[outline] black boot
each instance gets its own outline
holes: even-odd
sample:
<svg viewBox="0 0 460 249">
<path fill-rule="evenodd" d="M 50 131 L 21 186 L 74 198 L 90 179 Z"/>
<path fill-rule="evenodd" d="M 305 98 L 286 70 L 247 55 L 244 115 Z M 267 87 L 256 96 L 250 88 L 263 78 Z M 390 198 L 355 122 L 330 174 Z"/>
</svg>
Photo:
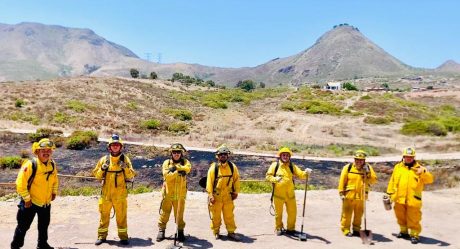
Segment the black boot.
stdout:
<svg viewBox="0 0 460 249">
<path fill-rule="evenodd" d="M 54 247 L 52 247 L 47 243 L 45 241 L 45 243 L 38 245 L 37 244 L 37 249 L 54 249 Z"/>
<path fill-rule="evenodd" d="M 400 232 L 395 236 L 398 238 L 409 239 L 410 237 L 411 236 L 407 233 Z"/>
<path fill-rule="evenodd" d="M 411 238 L 411 243 L 414 244 L 418 244 L 419 242 L 419 238 L 418 238 L 414 236 L 412 237 Z"/>
<path fill-rule="evenodd" d="M 186 241 L 185 240 L 184 230 L 178 230 L 178 237 L 177 235 L 178 241 L 182 242 Z"/>
<path fill-rule="evenodd" d="M 158 242 L 160 242 L 164 240 L 165 238 L 165 230 L 159 230 L 156 240 Z"/>
</svg>

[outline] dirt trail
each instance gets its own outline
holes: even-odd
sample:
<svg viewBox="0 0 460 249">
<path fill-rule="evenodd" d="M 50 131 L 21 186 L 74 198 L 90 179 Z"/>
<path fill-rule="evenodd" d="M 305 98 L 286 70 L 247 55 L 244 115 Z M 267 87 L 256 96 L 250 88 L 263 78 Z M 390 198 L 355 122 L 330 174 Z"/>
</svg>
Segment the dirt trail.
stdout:
<svg viewBox="0 0 460 249">
<path fill-rule="evenodd" d="M 350 238 L 345 237 L 340 233 L 339 224 L 341 203 L 335 190 L 325 190 L 321 191 L 310 191 L 307 195 L 307 208 L 305 222 L 305 229 L 308 235 L 308 242 L 300 242 L 292 238 L 274 236 L 274 218 L 268 214 L 269 202 L 269 194 L 261 194 L 255 195 L 241 194 L 237 200 L 235 210 L 237 229 L 244 239 L 239 243 L 225 240 L 215 241 L 209 228 L 209 219 L 206 204 L 206 194 L 199 192 L 190 192 L 187 199 L 185 216 L 187 240 L 185 246 L 189 248 L 283 248 L 365 248 L 358 237 Z M 49 231 L 50 245 L 63 248 L 96 248 L 94 244 L 98 223 L 97 196 L 93 197 L 67 197 L 57 198 L 52 207 L 52 219 Z M 417 248 L 432 248 L 436 246 L 452 248 L 460 248 L 460 237 L 456 235 L 460 228 L 460 188 L 455 188 L 424 193 L 424 200 L 421 241 Z M 173 240 L 166 240 L 159 243 L 155 241 L 157 230 L 158 209 L 160 202 L 159 192 L 129 196 L 128 221 L 132 248 L 166 248 L 172 244 Z M 385 211 L 381 202 L 382 193 L 371 192 L 368 213 L 368 228 L 374 232 L 375 244 L 371 248 L 414 248 L 410 241 L 398 239 L 394 236 L 398 229 L 393 212 Z M 11 240 L 16 222 L 16 201 L 0 202 L 0 248 L 8 248 L 8 244 Z M 110 243 L 101 245 L 97 248 L 118 248 L 119 244 L 116 234 L 115 219 L 111 219 L 108 238 Z M 25 248 L 34 248 L 37 236 L 36 219 L 27 235 Z M 303 192 L 297 192 L 298 209 L 297 228 L 300 228 Z M 174 221 L 169 221 L 166 236 L 172 236 L 174 232 Z M 223 226 L 220 233 L 226 234 Z"/>
</svg>

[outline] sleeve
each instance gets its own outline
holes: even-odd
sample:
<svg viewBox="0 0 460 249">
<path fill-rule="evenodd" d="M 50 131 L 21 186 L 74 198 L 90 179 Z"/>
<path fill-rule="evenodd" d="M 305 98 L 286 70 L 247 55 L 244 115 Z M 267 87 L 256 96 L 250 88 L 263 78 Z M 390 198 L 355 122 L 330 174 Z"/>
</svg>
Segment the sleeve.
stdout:
<svg viewBox="0 0 460 249">
<path fill-rule="evenodd" d="M 22 198 L 25 202 L 27 202 L 31 200 L 30 194 L 27 188 L 28 182 L 29 179 L 32 173 L 32 162 L 29 160 L 25 160 L 22 165 L 21 169 L 19 170 L 17 179 L 16 180 L 16 186 L 17 192 Z"/>
<path fill-rule="evenodd" d="M 370 175 L 368 179 L 368 183 L 370 184 L 374 184 L 377 183 L 377 176 L 372 166 L 370 165 L 368 165 L 368 166 L 370 170 Z"/>
<path fill-rule="evenodd" d="M 212 163 L 209 168 L 208 171 L 207 176 L 206 191 L 208 192 L 209 196 L 212 196 L 214 190 L 213 189 L 214 186 L 213 185 L 215 176 L 214 175 L 215 163 Z"/>
<path fill-rule="evenodd" d="M 104 170 L 101 168 L 103 164 L 104 164 L 106 160 L 106 156 L 103 156 L 98 162 L 92 172 L 95 177 L 99 180 L 102 180 L 104 177 Z"/>
<path fill-rule="evenodd" d="M 53 174 L 54 179 L 54 183 L 52 187 L 52 193 L 56 195 L 58 194 L 59 179 L 58 176 L 58 167 L 56 163 L 55 164 L 55 170 Z"/>
<path fill-rule="evenodd" d="M 190 161 L 185 159 L 184 162 L 185 160 L 185 165 L 181 166 L 183 165 L 181 165 L 177 167 L 177 171 L 185 171 L 186 174 L 189 174 L 191 170 L 191 165 Z"/>
<path fill-rule="evenodd" d="M 239 193 L 240 191 L 240 178 L 239 171 L 236 165 L 234 163 L 233 168 L 234 166 L 233 181 L 233 187 L 234 193 Z"/>
<path fill-rule="evenodd" d="M 425 184 L 429 184 L 433 183 L 434 179 L 434 177 L 425 167 L 424 170 L 422 174 L 420 176 L 421 181 Z"/>
<path fill-rule="evenodd" d="M 164 161 L 162 167 L 162 171 L 163 177 L 165 181 L 168 181 L 177 177 L 178 173 L 178 170 L 174 171 L 175 172 L 170 172 L 169 169 L 170 163 L 169 159 L 168 159 Z"/>
<path fill-rule="evenodd" d="M 300 169 L 296 164 L 293 164 L 294 175 L 295 175 L 300 179 L 307 179 L 309 177 L 307 173 L 308 172 L 304 172 L 306 171 Z"/>
<path fill-rule="evenodd" d="M 387 190 L 387 194 L 391 196 L 392 195 L 395 193 L 394 185 L 394 181 L 395 173 L 397 170 L 397 165 L 395 165 L 391 176 L 388 184 Z"/>
<path fill-rule="evenodd" d="M 348 164 L 344 166 L 341 172 L 340 178 L 339 181 L 338 189 L 339 193 L 346 191 L 347 178 L 348 172 L 348 167 L 350 167 L 350 164 Z"/>
<path fill-rule="evenodd" d="M 266 174 L 266 180 L 272 183 L 276 183 L 277 182 L 275 178 L 275 172 L 276 162 L 273 162 L 270 166 Z"/>
<path fill-rule="evenodd" d="M 125 177 L 128 179 L 133 179 L 137 174 L 137 173 L 133 168 L 131 160 L 130 161 L 129 157 L 125 156 L 125 163 L 127 166 L 124 170 Z"/>
</svg>

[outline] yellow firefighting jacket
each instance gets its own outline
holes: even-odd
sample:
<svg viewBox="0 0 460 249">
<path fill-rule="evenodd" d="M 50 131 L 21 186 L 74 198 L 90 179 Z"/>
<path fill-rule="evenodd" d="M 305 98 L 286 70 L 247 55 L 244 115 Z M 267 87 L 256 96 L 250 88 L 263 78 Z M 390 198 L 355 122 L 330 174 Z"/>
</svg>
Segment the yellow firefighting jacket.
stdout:
<svg viewBox="0 0 460 249">
<path fill-rule="evenodd" d="M 341 173 L 338 188 L 339 193 L 344 195 L 346 199 L 363 200 L 363 195 L 362 197 L 364 182 L 364 174 L 365 172 L 364 167 L 360 170 L 357 169 L 354 163 L 352 163 L 344 166 Z M 369 190 L 369 185 L 377 182 L 377 177 L 372 167 L 368 164 L 366 164 L 369 168 L 370 173 L 366 176 L 367 184 L 365 191 L 367 194 Z"/>
<path fill-rule="evenodd" d="M 301 170 L 298 166 L 292 163 L 293 172 L 291 172 L 290 166 L 290 162 L 284 163 L 279 159 L 278 163 L 279 165 L 275 176 L 275 170 L 277 162 L 273 162 L 269 168 L 266 174 L 266 180 L 274 184 L 274 195 L 273 193 L 274 198 L 286 199 L 291 199 L 295 197 L 293 178 L 294 175 L 301 179 L 305 179 L 309 176 L 305 171 Z M 280 176 L 282 180 L 278 182 L 275 177 Z"/>
<path fill-rule="evenodd" d="M 45 166 L 41 161 L 36 157 L 37 167 L 35 176 L 29 191 L 27 188 L 28 181 L 32 174 L 32 160 L 25 160 L 20 170 L 16 181 L 16 185 L 17 191 L 24 201 L 32 201 L 32 203 L 38 206 L 42 206 L 47 205 L 51 203 L 52 194 L 58 194 L 58 189 L 57 164 L 54 165 L 54 170 L 50 159 Z"/>
<path fill-rule="evenodd" d="M 187 186 L 186 177 L 180 176 L 178 172 L 181 171 L 185 171 L 186 174 L 189 174 L 191 170 L 191 163 L 187 159 L 183 159 L 183 166 L 180 162 L 174 163 L 172 159 L 167 159 L 169 160 L 165 160 L 162 166 L 162 171 L 164 183 L 163 184 L 163 196 L 174 200 L 178 200 L 180 192 L 180 199 L 185 199 L 187 191 Z M 176 166 L 176 170 L 174 172 L 170 172 L 170 169 Z"/>
<path fill-rule="evenodd" d="M 98 180 L 103 180 L 102 193 L 101 198 L 108 200 L 116 200 L 123 199 L 127 197 L 127 192 L 126 181 L 132 180 L 136 174 L 132 166 L 130 159 L 125 155 L 123 162 L 120 162 L 120 156 L 114 157 L 110 155 L 109 164 L 107 170 L 102 169 L 102 165 L 106 164 L 108 156 L 104 156 L 99 160 L 97 164 L 93 170 L 93 174 Z"/>
<path fill-rule="evenodd" d="M 422 193 L 425 184 L 431 184 L 434 180 L 433 175 L 429 172 L 422 166 L 416 161 L 413 166 L 409 170 L 409 167 L 405 165 L 403 161 L 395 165 L 393 172 L 388 185 L 387 192 L 391 197 L 392 201 L 401 204 L 406 204 L 413 207 L 422 207 Z M 423 168 L 423 172 L 419 175 L 416 174 L 419 168 Z"/>
<path fill-rule="evenodd" d="M 224 198 L 230 196 L 230 193 L 239 193 L 240 189 L 240 182 L 239 180 L 240 176 L 236 165 L 230 166 L 228 161 L 223 164 L 219 162 L 218 165 L 218 175 L 215 188 L 214 189 L 215 171 L 215 162 L 211 164 L 207 174 L 207 180 L 206 189 L 210 197 L 212 196 Z M 230 167 L 233 167 L 233 176 L 230 168 Z"/>
</svg>

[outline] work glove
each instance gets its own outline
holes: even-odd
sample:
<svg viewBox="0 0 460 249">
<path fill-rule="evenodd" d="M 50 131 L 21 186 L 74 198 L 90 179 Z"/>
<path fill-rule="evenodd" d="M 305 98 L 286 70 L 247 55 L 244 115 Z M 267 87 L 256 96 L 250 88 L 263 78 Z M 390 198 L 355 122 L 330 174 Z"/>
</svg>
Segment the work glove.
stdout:
<svg viewBox="0 0 460 249">
<path fill-rule="evenodd" d="M 282 178 L 283 177 L 277 176 L 275 177 L 274 178 L 276 182 L 281 182 Z"/>
<path fill-rule="evenodd" d="M 368 165 L 366 165 L 368 164 L 364 165 L 364 170 L 366 173 L 370 173 L 370 169 Z"/>
<path fill-rule="evenodd" d="M 310 168 L 306 168 L 305 171 L 309 176 L 312 172 L 312 169 Z"/>
<path fill-rule="evenodd" d="M 426 172 L 426 169 L 423 167 L 419 167 L 416 172 L 417 175 L 421 175 L 421 174 Z"/>
<path fill-rule="evenodd" d="M 184 171 L 178 171 L 178 174 L 181 176 L 186 176 L 186 172 Z"/>
<path fill-rule="evenodd" d="M 345 199 L 345 192 L 340 192 L 339 195 L 342 201 Z"/>
<path fill-rule="evenodd" d="M 121 163 L 121 168 L 123 169 L 127 168 L 127 164 L 125 163 Z"/>
<path fill-rule="evenodd" d="M 238 195 L 238 193 L 231 193 L 231 197 L 233 201 L 234 200 L 237 199 Z"/>
<path fill-rule="evenodd" d="M 213 204 L 215 203 L 215 199 L 214 196 L 210 196 L 212 197 L 209 197 L 209 201 L 212 205 Z"/>
<path fill-rule="evenodd" d="M 169 172 L 172 173 L 173 173 L 177 170 L 176 166 L 172 166 L 174 167 L 169 168 Z"/>
<path fill-rule="evenodd" d="M 104 170 L 108 169 L 109 165 L 104 163 L 101 167 L 102 170 Z"/>
<path fill-rule="evenodd" d="M 24 206 L 26 208 L 30 208 L 32 205 L 32 201 L 30 200 L 26 202 L 25 201 Z"/>
</svg>

